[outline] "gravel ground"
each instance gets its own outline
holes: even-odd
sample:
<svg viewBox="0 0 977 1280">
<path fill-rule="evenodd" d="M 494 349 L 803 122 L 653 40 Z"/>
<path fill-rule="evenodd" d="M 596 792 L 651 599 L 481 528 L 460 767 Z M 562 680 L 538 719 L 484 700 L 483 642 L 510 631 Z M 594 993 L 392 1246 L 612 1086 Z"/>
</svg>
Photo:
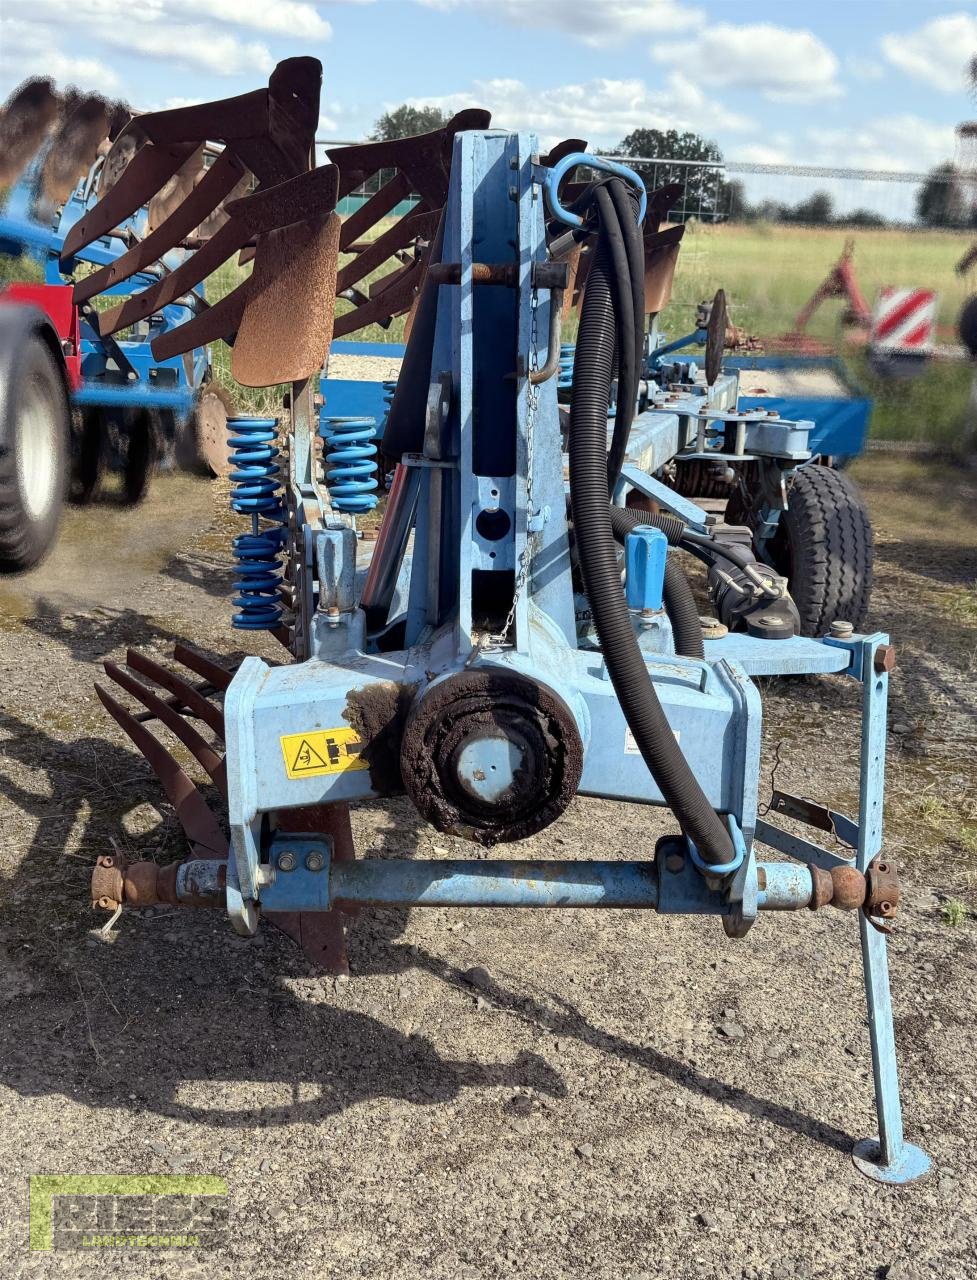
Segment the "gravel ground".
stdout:
<svg viewBox="0 0 977 1280">
<path fill-rule="evenodd" d="M 160 908 L 125 915 L 105 939 L 86 901 L 90 865 L 114 838 L 132 856 L 179 857 L 180 831 L 147 766 L 101 712 L 90 688 L 101 660 L 132 643 L 159 655 L 183 637 L 220 656 L 241 653 L 241 636 L 229 630 L 228 520 L 204 481 L 160 479 L 139 517 L 107 505 L 72 515 L 55 558 L 30 577 L 0 584 L 0 857 L 5 880 L 0 987 L 0 1184 L 6 1209 L 2 1275 L 442 1278 L 521 1277 L 952 1280 L 977 1276 L 974 1041 L 975 692 L 977 539 L 970 518 L 977 492 L 973 478 L 877 457 L 861 468 L 879 533 L 874 623 L 890 628 L 901 656 L 892 691 L 888 849 L 904 864 L 906 909 L 891 945 L 891 964 L 908 1134 L 935 1157 L 929 1180 L 898 1191 L 862 1179 L 848 1159 L 852 1140 L 875 1130 L 855 921 L 832 912 L 763 918 L 745 941 L 727 942 L 718 923 L 624 913 L 382 912 L 359 916 L 351 931 L 352 980 L 323 978 L 273 929 L 241 942 L 218 916 Z M 219 1174 L 229 1184 L 230 1243 L 214 1254 L 27 1251 L 27 1174 Z M 851 809 L 857 687 L 814 678 L 764 684 L 766 761 L 780 786 Z M 561 821 L 522 847 L 528 856 L 648 856 L 668 818 L 644 808 L 578 799 Z M 406 801 L 362 805 L 353 816 L 359 851 L 424 857 L 471 850 L 422 826 Z M 943 916 L 959 898 L 965 918 L 952 928 Z M 252 649 L 274 657 L 274 643 L 262 639 Z"/>
</svg>

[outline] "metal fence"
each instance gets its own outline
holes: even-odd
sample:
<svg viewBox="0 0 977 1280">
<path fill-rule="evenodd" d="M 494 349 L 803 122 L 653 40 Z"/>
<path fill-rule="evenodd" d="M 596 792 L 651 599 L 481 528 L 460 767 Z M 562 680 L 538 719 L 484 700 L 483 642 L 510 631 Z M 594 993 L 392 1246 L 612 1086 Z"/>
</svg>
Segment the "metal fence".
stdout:
<svg viewBox="0 0 977 1280">
<path fill-rule="evenodd" d="M 623 160 L 640 172 L 650 190 L 671 183 L 681 184 L 682 192 L 669 214 L 674 222 L 695 220 L 706 224 L 749 221 L 792 222 L 800 225 L 877 226 L 908 226 L 918 224 L 919 195 L 927 187 L 946 187 L 947 199 L 932 202 L 946 210 L 945 220 L 930 213 L 931 224 L 956 229 L 977 224 L 977 184 L 958 172 L 923 172 L 798 164 L 767 164 L 730 160 L 707 162 L 669 157 L 606 157 Z M 392 175 L 392 171 L 377 174 L 348 198 L 342 213 L 350 212 Z M 327 147 L 351 144 L 347 141 L 316 140 L 320 164 Z"/>
<path fill-rule="evenodd" d="M 626 162 L 641 174 L 650 190 L 674 182 L 682 185 L 682 194 L 669 215 L 673 220 L 712 223 L 758 220 L 820 225 L 912 225 L 918 221 L 917 208 L 920 194 L 928 184 L 960 189 L 956 199 L 943 201 L 948 210 L 953 206 L 958 216 L 946 219 L 946 226 L 961 226 L 970 219 L 959 216 L 965 198 L 961 176 L 949 171 L 943 173 L 796 164 L 767 164 L 733 161 L 707 162 L 660 157 L 626 157 Z"/>
</svg>

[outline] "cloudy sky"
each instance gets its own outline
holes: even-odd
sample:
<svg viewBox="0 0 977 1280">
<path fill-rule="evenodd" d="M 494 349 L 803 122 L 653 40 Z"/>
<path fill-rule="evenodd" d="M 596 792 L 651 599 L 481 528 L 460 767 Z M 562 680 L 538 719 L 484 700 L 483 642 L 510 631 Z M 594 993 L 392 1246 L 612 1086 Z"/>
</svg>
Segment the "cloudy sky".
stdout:
<svg viewBox="0 0 977 1280">
<path fill-rule="evenodd" d="M 639 126 L 691 128 L 716 139 L 729 159 L 921 170 L 953 155 L 955 124 L 977 111 L 966 87 L 965 63 L 977 49 L 977 0 L 946 4 L 920 0 L 576 0 L 0 0 L 0 92 L 4 95 L 27 75 L 40 72 L 83 87 L 100 87 L 144 110 L 237 93 L 260 84 L 277 59 L 297 53 L 314 53 L 326 66 L 320 134 L 333 138 L 362 138 L 382 109 L 406 100 L 489 107 L 500 125 L 535 128 L 546 141 L 574 134 L 606 147 Z"/>
</svg>

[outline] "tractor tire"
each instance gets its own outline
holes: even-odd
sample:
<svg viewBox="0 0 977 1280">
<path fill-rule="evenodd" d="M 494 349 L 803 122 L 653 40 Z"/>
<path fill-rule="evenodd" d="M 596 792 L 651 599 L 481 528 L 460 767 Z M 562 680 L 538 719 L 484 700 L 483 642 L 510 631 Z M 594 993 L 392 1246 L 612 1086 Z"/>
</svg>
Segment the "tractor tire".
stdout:
<svg viewBox="0 0 977 1280">
<path fill-rule="evenodd" d="M 873 571 L 873 539 L 868 513 L 856 484 L 844 473 L 822 465 L 808 465 L 796 473 L 788 495 L 788 509 L 781 514 L 776 534 L 767 546 L 772 566 L 789 579 L 789 589 L 800 614 L 802 634 L 813 637 L 826 634 L 835 620 L 849 621 L 858 632 L 867 618 Z"/>
<path fill-rule="evenodd" d="M 4 363 L 2 376 L 5 382 L 0 398 L 6 420 L 0 424 L 0 553 L 0 573 L 19 573 L 36 565 L 53 546 L 61 518 L 67 485 L 71 416 L 63 375 L 47 342 L 37 333 L 23 341 L 11 360 Z"/>
<path fill-rule="evenodd" d="M 75 432 L 75 446 L 69 494 L 71 502 L 77 505 L 88 505 L 98 496 L 108 467 L 109 455 L 108 431 L 104 411 L 98 407 L 90 407 L 81 412 L 79 425 Z"/>
<path fill-rule="evenodd" d="M 157 470 L 161 453 L 161 444 L 157 431 L 157 425 L 151 412 L 144 410 L 135 414 L 130 420 L 125 434 L 124 453 L 122 464 L 122 505 L 136 505 L 146 497 L 150 483 Z"/>
</svg>

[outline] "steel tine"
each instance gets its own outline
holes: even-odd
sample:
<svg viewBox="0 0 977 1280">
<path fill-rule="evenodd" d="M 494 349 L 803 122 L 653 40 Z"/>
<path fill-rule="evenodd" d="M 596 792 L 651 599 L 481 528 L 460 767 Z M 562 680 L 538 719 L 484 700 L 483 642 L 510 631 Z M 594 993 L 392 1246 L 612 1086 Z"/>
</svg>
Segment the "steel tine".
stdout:
<svg viewBox="0 0 977 1280">
<path fill-rule="evenodd" d="M 100 333 L 108 334 L 143 319 L 182 296 L 212 273 L 233 253 L 247 241 L 248 235 L 239 222 L 230 218 L 207 243 L 158 283 L 128 298 L 125 302 L 99 314 Z"/>
<path fill-rule="evenodd" d="M 127 650 L 126 661 L 128 666 L 176 696 L 185 706 L 202 720 L 216 733 L 222 736 L 224 728 L 223 715 L 220 709 L 178 675 L 145 655 L 133 650 Z"/>
<path fill-rule="evenodd" d="M 227 690 L 235 673 L 220 665 L 199 652 L 180 643 L 176 643 L 173 652 L 174 659 L 206 680 L 219 690 Z"/>
<path fill-rule="evenodd" d="M 307 220 L 318 220 L 335 210 L 339 186 L 339 169 L 334 165 L 325 165 L 278 184 L 264 188 L 227 204 L 227 213 L 232 217 L 240 219 L 247 229 L 250 237 Z"/>
<path fill-rule="evenodd" d="M 92 94 L 80 98 L 64 119 L 45 158 L 40 177 L 40 189 L 48 200 L 57 205 L 63 203 L 94 162 L 100 145 L 108 136 L 111 111 L 109 104 L 101 96 Z"/>
<path fill-rule="evenodd" d="M 226 801 L 226 765 L 223 757 L 208 744 L 193 725 L 175 709 L 114 662 L 107 660 L 102 664 L 106 674 L 141 703 L 183 743 L 209 775 Z"/>
<path fill-rule="evenodd" d="M 440 209 L 410 213 L 372 242 L 338 273 L 336 286 L 339 293 L 385 263 L 397 248 L 402 248 L 416 238 L 429 239 L 436 230 L 440 216 Z"/>
<path fill-rule="evenodd" d="M 253 289 L 249 278 L 202 313 L 154 339 L 151 346 L 155 359 L 161 361 L 215 341 L 225 339 L 237 331 Z"/>
<path fill-rule="evenodd" d="M 268 88 L 263 88 L 221 100 L 193 104 L 150 113 L 140 117 L 140 123 L 147 137 L 155 143 L 166 145 L 194 142 L 198 144 L 210 138 L 230 142 L 257 136 L 267 131 L 268 119 Z"/>
<path fill-rule="evenodd" d="M 340 248 L 345 250 L 354 243 L 377 222 L 391 214 L 396 205 L 411 194 L 409 180 L 406 174 L 400 171 L 387 182 L 358 209 L 349 216 L 344 222 L 341 235 Z"/>
<path fill-rule="evenodd" d="M 196 853 L 202 856 L 225 857 L 229 842 L 222 832 L 215 816 L 192 781 L 161 743 L 141 724 L 105 689 L 96 682 L 95 690 L 103 705 L 141 752 L 156 774 L 169 800 L 173 804 L 184 830 Z"/>
<path fill-rule="evenodd" d="M 76 304 L 88 300 L 118 282 L 127 278 L 162 258 L 164 254 L 176 246 L 213 212 L 246 172 L 243 165 L 229 152 L 225 151 L 205 174 L 186 201 L 139 243 L 118 259 L 81 280 L 75 285 L 74 298 Z"/>
<path fill-rule="evenodd" d="M 147 145 L 138 150 L 118 180 L 90 211 L 83 216 L 67 233 L 61 255 L 62 263 L 98 238 L 109 233 L 145 204 L 186 161 L 195 149 L 192 143 L 178 146 L 166 147 Z"/>
<path fill-rule="evenodd" d="M 15 181 L 37 152 L 58 116 L 61 102 L 50 78 L 32 78 L 25 81 L 9 96 L 0 112 L 0 185 L 7 186 Z"/>
<path fill-rule="evenodd" d="M 467 108 L 456 114 L 443 128 L 412 137 L 389 141 L 358 143 L 330 149 L 326 154 L 341 168 L 340 196 L 346 196 L 365 179 L 382 169 L 395 168 L 407 172 L 413 189 L 436 205 L 442 204 L 446 196 L 452 138 L 459 131 L 488 129 L 491 121 L 490 113 L 480 108 Z"/>
</svg>

